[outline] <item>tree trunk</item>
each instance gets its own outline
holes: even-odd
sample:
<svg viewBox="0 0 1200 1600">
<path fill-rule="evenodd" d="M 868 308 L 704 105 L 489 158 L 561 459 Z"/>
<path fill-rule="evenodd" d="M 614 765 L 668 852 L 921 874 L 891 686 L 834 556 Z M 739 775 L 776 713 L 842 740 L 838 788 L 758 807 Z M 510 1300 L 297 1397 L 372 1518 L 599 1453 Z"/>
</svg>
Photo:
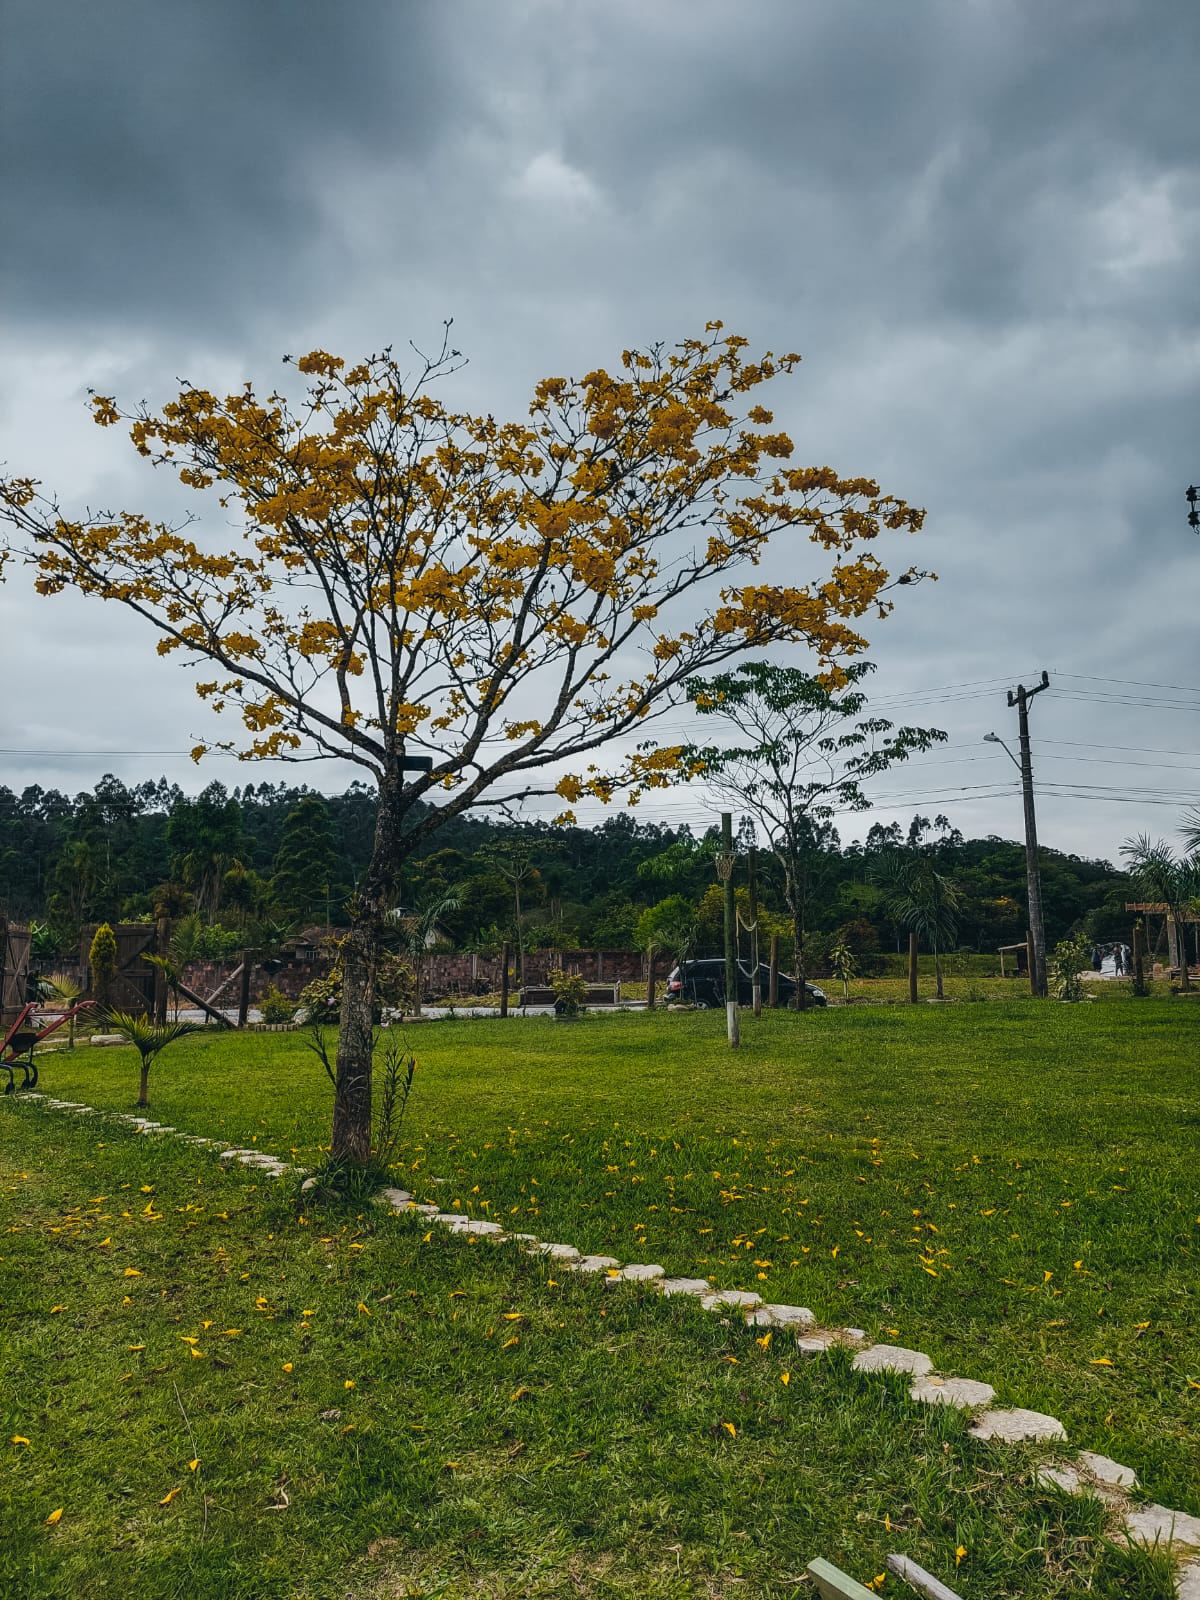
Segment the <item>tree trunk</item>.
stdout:
<svg viewBox="0 0 1200 1600">
<path fill-rule="evenodd" d="M 909 991 L 909 1002 L 914 1005 L 918 1003 L 918 938 L 915 931 L 910 930 L 909 939 L 908 971 Z"/>
<path fill-rule="evenodd" d="M 939 1000 L 944 999 L 943 984 L 943 976 L 940 952 L 935 945 L 934 953 L 936 995 Z"/>
<path fill-rule="evenodd" d="M 336 1061 L 336 1079 L 331 1148 L 332 1159 L 362 1166 L 370 1160 L 372 1109 L 373 1006 L 382 928 L 396 880 L 401 854 L 400 828 L 402 779 L 397 768 L 387 772 L 381 783 L 372 855 L 358 894 L 353 922 L 341 946 L 343 987 Z"/>
<path fill-rule="evenodd" d="M 808 998 L 806 982 L 804 952 L 804 937 L 800 914 L 793 912 L 793 929 L 795 952 L 796 977 L 797 983 L 795 1005 L 801 1011 L 808 1010 Z"/>
<path fill-rule="evenodd" d="M 139 1097 L 137 1104 L 139 1108 L 148 1108 L 148 1084 L 150 1068 L 150 1061 L 144 1058 L 141 1063 Z"/>
</svg>

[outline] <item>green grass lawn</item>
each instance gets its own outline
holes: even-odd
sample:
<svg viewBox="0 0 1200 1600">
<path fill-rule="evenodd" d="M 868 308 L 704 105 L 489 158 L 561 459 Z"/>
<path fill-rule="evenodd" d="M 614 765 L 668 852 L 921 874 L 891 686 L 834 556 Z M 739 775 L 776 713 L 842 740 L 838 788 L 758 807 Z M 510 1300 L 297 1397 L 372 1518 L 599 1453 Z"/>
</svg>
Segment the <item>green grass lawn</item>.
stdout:
<svg viewBox="0 0 1200 1600">
<path fill-rule="evenodd" d="M 405 1218 L 296 1216 L 279 1190 L 185 1148 L 7 1102 L 0 1117 L 6 1171 L 4 1255 L 9 1434 L 25 1436 L 6 1475 L 8 1556 L 37 1598 L 84 1588 L 95 1595 L 774 1594 L 817 1553 L 868 1577 L 896 1547 L 952 1578 L 956 1545 L 968 1547 L 955 1584 L 966 1596 L 1167 1595 L 1148 1563 L 1105 1551 L 1095 1510 L 1021 1487 L 1021 1457 L 968 1442 L 963 1419 L 915 1409 L 901 1384 L 855 1378 L 842 1354 L 802 1365 L 778 1334 L 768 1348 L 693 1307 L 569 1278 L 551 1288 L 544 1267 L 509 1248 L 430 1236 Z M 1074 1443 L 1134 1465 L 1152 1498 L 1200 1514 L 1196 1268 L 1200 1221 L 1195 1084 L 1200 1014 L 1177 1002 L 1113 1002 L 1100 1006 L 1010 1005 L 859 1009 L 747 1019 L 743 1050 L 728 1052 L 717 1014 L 429 1023 L 409 1029 L 420 1067 L 397 1180 L 424 1197 L 531 1232 L 811 1306 L 821 1320 L 928 1350 L 940 1369 L 993 1382 L 1000 1398 L 1061 1416 Z M 297 1035 L 210 1035 L 176 1045 L 154 1069 L 151 1114 L 176 1126 L 313 1162 L 327 1134 L 328 1084 Z M 80 1049 L 43 1064 L 49 1093 L 128 1110 L 137 1084 L 132 1051 Z"/>
</svg>

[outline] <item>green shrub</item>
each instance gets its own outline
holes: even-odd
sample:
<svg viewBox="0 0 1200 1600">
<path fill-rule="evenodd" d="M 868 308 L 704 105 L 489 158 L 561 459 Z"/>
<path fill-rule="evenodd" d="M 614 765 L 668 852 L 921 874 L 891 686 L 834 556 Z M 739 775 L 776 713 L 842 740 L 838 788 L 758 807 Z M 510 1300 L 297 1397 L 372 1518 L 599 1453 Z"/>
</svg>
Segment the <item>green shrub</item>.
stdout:
<svg viewBox="0 0 1200 1600">
<path fill-rule="evenodd" d="M 262 1021 L 267 1024 L 276 1025 L 290 1022 L 295 1018 L 296 1004 L 281 992 L 275 985 L 265 992 L 259 1004 L 259 1008 Z"/>
<path fill-rule="evenodd" d="M 556 996 L 555 1009 L 559 1015 L 574 1016 L 579 1015 L 586 1007 L 588 984 L 581 974 L 564 972 L 561 968 L 551 969 L 548 975 L 548 984 Z"/>
<path fill-rule="evenodd" d="M 111 1006 L 113 985 L 117 971 L 118 950 L 114 932 L 108 923 L 102 923 L 97 928 L 90 947 L 89 956 L 92 992 L 101 1010 L 106 1010 Z"/>
</svg>

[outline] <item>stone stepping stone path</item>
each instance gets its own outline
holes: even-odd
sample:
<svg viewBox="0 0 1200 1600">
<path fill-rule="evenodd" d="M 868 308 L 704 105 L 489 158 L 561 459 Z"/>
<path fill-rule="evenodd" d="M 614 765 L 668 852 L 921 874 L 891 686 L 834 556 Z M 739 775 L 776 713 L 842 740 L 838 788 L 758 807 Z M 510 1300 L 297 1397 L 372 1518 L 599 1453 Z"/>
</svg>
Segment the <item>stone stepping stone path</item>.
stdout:
<svg viewBox="0 0 1200 1600">
<path fill-rule="evenodd" d="M 517 1245 L 554 1263 L 561 1270 L 599 1275 L 608 1286 L 640 1282 L 666 1297 L 692 1296 L 704 1310 L 725 1313 L 724 1323 L 738 1315 L 745 1326 L 794 1332 L 797 1354 L 816 1357 L 838 1347 L 856 1349 L 851 1370 L 866 1375 L 894 1373 L 915 1379 L 908 1392 L 913 1402 L 954 1407 L 976 1414 L 968 1435 L 979 1441 L 998 1445 L 1066 1443 L 1066 1431 L 1059 1419 L 1033 1410 L 994 1407 L 995 1390 L 985 1382 L 936 1373 L 931 1356 L 905 1347 L 872 1343 L 862 1328 L 821 1329 L 807 1307 L 764 1303 L 762 1296 L 749 1291 L 715 1289 L 707 1279 L 668 1276 L 658 1263 L 623 1263 L 607 1255 L 585 1253 L 570 1244 L 543 1241 L 533 1234 L 506 1231 L 500 1224 L 419 1202 L 405 1189 L 390 1187 L 379 1190 L 374 1202 L 399 1214 L 430 1218 L 453 1234 Z M 1101 1499 L 1110 1507 L 1114 1530 L 1130 1542 L 1171 1549 L 1183 1562 L 1176 1574 L 1176 1600 L 1200 1600 L 1200 1518 L 1159 1505 L 1134 1503 L 1129 1492 L 1139 1487 L 1135 1471 L 1096 1452 L 1080 1450 L 1073 1462 L 1049 1461 L 1039 1465 L 1031 1480 L 1034 1487 Z M 303 1171 L 265 1152 L 189 1135 L 140 1116 L 110 1112 L 28 1091 L 21 1098 L 70 1114 L 100 1116 L 131 1126 L 138 1134 L 172 1136 L 198 1148 L 217 1150 L 219 1159 L 276 1177 L 304 1176 Z M 300 1192 L 310 1191 L 319 1181 L 308 1175 Z"/>
</svg>

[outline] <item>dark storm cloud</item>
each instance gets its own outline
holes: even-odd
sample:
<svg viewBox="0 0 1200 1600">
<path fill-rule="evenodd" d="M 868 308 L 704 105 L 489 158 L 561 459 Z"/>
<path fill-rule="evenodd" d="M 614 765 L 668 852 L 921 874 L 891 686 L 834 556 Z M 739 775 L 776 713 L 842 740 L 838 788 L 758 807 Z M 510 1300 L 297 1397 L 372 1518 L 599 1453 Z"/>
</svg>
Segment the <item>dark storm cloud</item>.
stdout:
<svg viewBox="0 0 1200 1600">
<path fill-rule="evenodd" d="M 917 721 L 926 687 L 1051 669 L 1194 684 L 1197 551 L 1183 523 L 1182 486 L 1200 476 L 1196 423 L 1200 389 L 1200 185 L 1195 116 L 1200 7 L 1171 0 L 360 0 L 3 1 L 0 106 L 10 367 L 0 459 L 53 477 L 64 498 L 143 504 L 146 487 L 78 417 L 83 388 L 164 399 L 177 372 L 214 386 L 276 371 L 278 355 L 320 343 L 347 354 L 435 334 L 447 313 L 471 359 L 454 401 L 518 414 L 536 376 L 610 363 L 624 345 L 693 334 L 710 315 L 806 360 L 777 403 L 802 457 L 865 472 L 930 509 L 927 531 L 903 555 L 941 572 L 873 633 L 877 693 L 909 698 Z M 59 696 L 54 742 L 124 749 L 109 695 L 79 667 L 91 613 L 82 601 L 45 612 L 16 600 L 0 593 L 9 648 L 38 654 L 46 697 Z M 153 659 L 148 639 L 110 617 L 93 625 L 107 667 L 148 685 L 140 726 L 154 748 L 186 743 L 201 721 L 182 673 Z M 1194 719 L 1132 707 L 1092 708 L 1064 697 L 1038 702 L 1043 735 L 1137 746 L 1195 743 Z M 990 772 L 980 733 L 1008 715 L 998 700 L 947 702 L 930 715 L 962 742 L 962 781 Z M 1135 824 L 1170 823 L 1061 801 L 1050 840 L 1109 850 Z M 43 747 L 40 710 L 10 706 L 3 744 Z M 963 812 L 963 825 L 1014 832 L 1020 819 L 1003 808 Z"/>
<path fill-rule="evenodd" d="M 98 315 L 145 323 L 220 307 L 237 312 L 305 282 L 317 253 L 316 181 L 322 161 L 340 146 L 384 146 L 416 163 L 440 133 L 432 108 L 445 98 L 445 60 L 431 50 L 430 7 L 365 0 L 342 6 L 319 0 L 184 0 L 165 5 L 143 0 L 107 0 L 101 5 L 5 0 L 0 159 L 9 232 L 6 296 L 9 311 L 84 322 Z"/>
</svg>

